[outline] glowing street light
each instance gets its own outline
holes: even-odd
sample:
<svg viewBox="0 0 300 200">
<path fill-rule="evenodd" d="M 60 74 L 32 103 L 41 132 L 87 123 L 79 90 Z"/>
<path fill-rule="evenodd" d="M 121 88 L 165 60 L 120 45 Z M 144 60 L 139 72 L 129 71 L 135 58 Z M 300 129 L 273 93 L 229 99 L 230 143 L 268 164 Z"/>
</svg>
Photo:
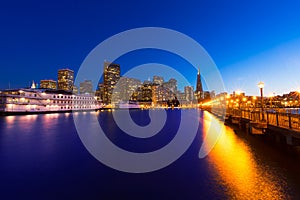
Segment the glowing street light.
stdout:
<svg viewBox="0 0 300 200">
<path fill-rule="evenodd" d="M 235 90 L 235 94 L 238 96 L 242 94 L 242 91 L 241 90 L 237 90 L 236 92 Z"/>
<path fill-rule="evenodd" d="M 264 113 L 263 98 L 263 94 L 264 82 L 259 82 L 258 85 L 259 89 L 260 87 L 261 99 L 261 103 L 262 117 L 262 121 L 266 120 L 264 118 Z"/>
</svg>

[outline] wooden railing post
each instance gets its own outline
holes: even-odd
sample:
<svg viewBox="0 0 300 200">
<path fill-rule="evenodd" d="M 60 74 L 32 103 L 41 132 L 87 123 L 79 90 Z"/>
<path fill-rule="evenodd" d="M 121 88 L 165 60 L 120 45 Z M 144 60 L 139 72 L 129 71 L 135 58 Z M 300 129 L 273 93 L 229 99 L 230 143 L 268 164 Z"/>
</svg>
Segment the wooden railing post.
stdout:
<svg viewBox="0 0 300 200">
<path fill-rule="evenodd" d="M 278 113 L 276 111 L 276 125 L 279 126 L 279 122 Z"/>
<path fill-rule="evenodd" d="M 289 122 L 289 127 L 291 130 L 292 126 L 291 119 L 291 114 L 289 112 L 288 116 Z"/>
</svg>

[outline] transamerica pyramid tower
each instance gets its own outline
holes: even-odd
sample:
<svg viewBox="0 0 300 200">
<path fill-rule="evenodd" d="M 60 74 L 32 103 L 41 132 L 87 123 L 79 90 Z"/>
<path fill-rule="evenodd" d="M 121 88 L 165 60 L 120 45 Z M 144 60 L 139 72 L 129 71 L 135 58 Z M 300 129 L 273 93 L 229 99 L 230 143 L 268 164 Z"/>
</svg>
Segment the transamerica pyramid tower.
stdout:
<svg viewBox="0 0 300 200">
<path fill-rule="evenodd" d="M 195 94 L 198 101 L 198 102 L 203 99 L 203 89 L 201 79 L 200 68 L 198 68 L 197 78 L 196 89 Z"/>
</svg>

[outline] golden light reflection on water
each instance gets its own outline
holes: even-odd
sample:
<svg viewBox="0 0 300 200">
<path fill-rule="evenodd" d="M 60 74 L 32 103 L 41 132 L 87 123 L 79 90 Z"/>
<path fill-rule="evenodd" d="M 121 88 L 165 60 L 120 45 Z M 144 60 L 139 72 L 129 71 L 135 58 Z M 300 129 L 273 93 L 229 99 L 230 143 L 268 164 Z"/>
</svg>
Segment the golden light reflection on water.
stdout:
<svg viewBox="0 0 300 200">
<path fill-rule="evenodd" d="M 31 129 L 34 123 L 37 118 L 37 115 L 24 115 L 22 116 L 7 116 L 5 117 L 6 127 L 8 129 L 14 128 L 14 126 L 20 126 L 22 128 L 22 132 L 26 132 Z M 25 125 L 27 126 L 24 126 Z"/>
<path fill-rule="evenodd" d="M 14 116 L 6 116 L 5 120 L 6 118 L 6 123 L 9 124 L 13 124 L 16 117 Z"/>
<path fill-rule="evenodd" d="M 231 199 L 289 199 L 290 197 L 286 195 L 284 186 L 286 185 L 285 181 L 274 174 L 275 172 L 263 162 L 257 159 L 254 152 L 251 149 L 248 144 L 236 135 L 230 127 L 223 126 L 219 139 L 207 158 L 212 168 L 216 174 L 216 181 L 228 189 L 228 194 Z M 203 122 L 204 132 L 208 132 L 211 127 L 210 123 L 213 119 L 210 113 L 204 112 L 204 124 Z M 209 140 L 210 134 L 206 134 Z"/>
<path fill-rule="evenodd" d="M 42 128 L 45 130 L 49 130 L 51 128 L 55 128 L 55 124 L 56 125 L 60 115 L 59 113 L 48 113 L 50 114 L 45 114 L 41 123 L 42 123 Z M 46 133 L 48 133 L 48 131 L 43 132 Z M 65 115 L 66 117 L 69 115 Z"/>
<path fill-rule="evenodd" d="M 22 128 L 22 133 L 32 133 L 32 130 L 35 124 L 36 118 L 37 120 L 38 115 L 34 114 L 36 115 L 29 115 L 19 116 L 18 120 L 20 120 L 15 124 Z"/>
</svg>

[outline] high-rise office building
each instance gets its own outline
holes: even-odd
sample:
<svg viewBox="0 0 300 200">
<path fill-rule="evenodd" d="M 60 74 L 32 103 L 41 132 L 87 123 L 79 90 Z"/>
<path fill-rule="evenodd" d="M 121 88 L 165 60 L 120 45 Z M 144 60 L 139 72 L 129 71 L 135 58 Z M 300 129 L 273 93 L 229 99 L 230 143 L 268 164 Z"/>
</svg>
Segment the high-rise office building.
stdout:
<svg viewBox="0 0 300 200">
<path fill-rule="evenodd" d="M 116 86 L 115 90 L 119 92 L 120 96 L 119 96 L 121 101 L 127 101 L 132 100 L 132 96 L 142 84 L 140 80 L 134 78 L 122 77 L 121 77 L 118 82 Z"/>
<path fill-rule="evenodd" d="M 93 94 L 93 85 L 91 80 L 85 80 L 85 81 L 80 83 L 80 94 Z"/>
<path fill-rule="evenodd" d="M 119 95 L 116 91 L 115 93 L 114 90 L 116 85 L 120 78 L 120 65 L 118 64 L 106 62 L 104 62 L 104 83 L 103 81 L 104 86 L 104 90 L 103 101 L 104 103 L 108 104 L 112 103 L 112 97 L 114 92 L 114 94 L 114 98 L 115 100 L 119 99 Z"/>
<path fill-rule="evenodd" d="M 98 101 L 103 101 L 104 97 L 104 84 L 103 83 L 99 83 L 98 86 L 97 91 L 96 89 L 95 95 Z"/>
<path fill-rule="evenodd" d="M 153 95 L 152 90 L 152 85 L 154 84 L 144 84 L 141 86 L 141 90 L 142 94 L 141 95 L 142 99 L 139 101 L 146 102 L 152 102 Z"/>
<path fill-rule="evenodd" d="M 186 93 L 184 92 L 179 92 L 181 91 L 177 92 L 176 97 L 177 95 L 177 98 L 181 104 L 186 104 L 187 102 L 186 97 Z"/>
<path fill-rule="evenodd" d="M 168 82 L 164 82 L 163 85 L 165 87 L 169 89 L 172 93 L 176 93 L 177 91 L 177 80 L 173 78 L 171 78 Z"/>
<path fill-rule="evenodd" d="M 69 69 L 62 69 L 58 70 L 58 88 L 59 90 L 63 90 L 71 92 L 73 91 L 74 79 L 74 71 Z"/>
<path fill-rule="evenodd" d="M 167 101 L 171 99 L 173 99 L 174 95 L 172 91 L 168 88 L 161 86 L 157 85 L 159 86 L 156 86 L 154 92 L 154 97 L 156 98 L 152 98 L 156 101 L 154 103 L 158 104 L 162 104 L 162 103 Z"/>
<path fill-rule="evenodd" d="M 40 83 L 40 88 L 49 89 L 57 89 L 57 82 L 54 80 L 41 80 Z"/>
<path fill-rule="evenodd" d="M 164 82 L 164 78 L 160 76 L 153 76 L 153 83 L 160 85 L 162 85 Z"/>
<path fill-rule="evenodd" d="M 193 101 L 194 97 L 194 93 L 193 88 L 192 86 L 185 86 L 184 89 L 185 99 L 188 103 L 189 102 Z"/>
</svg>

